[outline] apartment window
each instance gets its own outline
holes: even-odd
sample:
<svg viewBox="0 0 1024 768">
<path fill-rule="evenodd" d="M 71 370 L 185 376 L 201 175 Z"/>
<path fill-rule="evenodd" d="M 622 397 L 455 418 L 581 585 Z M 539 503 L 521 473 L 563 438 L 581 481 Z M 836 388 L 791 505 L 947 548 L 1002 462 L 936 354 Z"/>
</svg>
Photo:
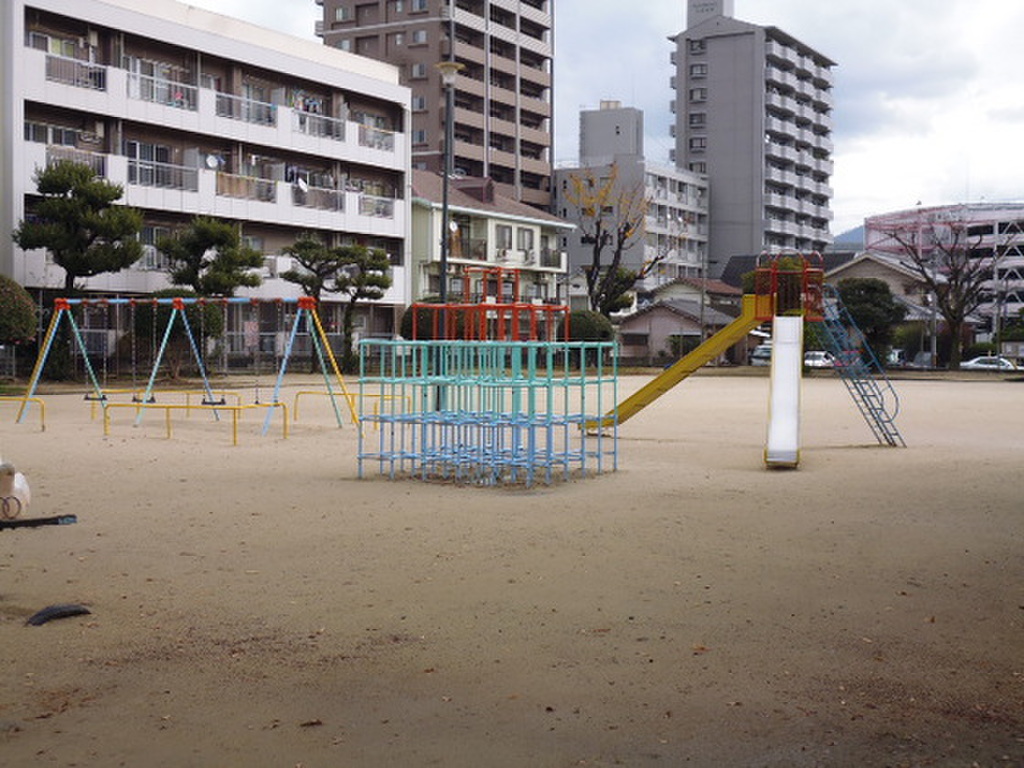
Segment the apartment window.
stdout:
<svg viewBox="0 0 1024 768">
<path fill-rule="evenodd" d="M 404 13 L 404 0 L 395 0 L 394 5 L 394 10 L 396 14 Z"/>
<path fill-rule="evenodd" d="M 351 14 L 350 9 L 346 6 L 340 6 L 335 9 L 335 22 L 342 22 L 350 20 Z"/>
<path fill-rule="evenodd" d="M 688 142 L 690 151 L 697 151 L 701 152 L 705 150 L 707 145 L 707 141 L 706 137 L 691 137 Z"/>
<path fill-rule="evenodd" d="M 414 12 L 422 12 L 428 10 L 428 0 L 412 0 L 411 10 Z"/>
<path fill-rule="evenodd" d="M 142 245 L 143 257 L 135 264 L 138 269 L 150 271 L 168 269 L 170 265 L 169 258 L 157 249 L 156 244 L 161 240 L 172 236 L 172 230 L 168 227 L 144 225 L 136 236 Z"/>
<path fill-rule="evenodd" d="M 75 146 L 80 132 L 76 129 L 27 121 L 24 124 L 24 140 L 29 141 L 54 145 Z"/>
<path fill-rule="evenodd" d="M 706 50 L 706 41 L 702 39 L 700 40 L 689 40 L 689 49 L 690 53 L 697 54 L 704 53 Z"/>
<path fill-rule="evenodd" d="M 689 72 L 690 77 L 697 78 L 702 78 L 707 76 L 707 63 L 695 63 L 690 65 Z"/>
<path fill-rule="evenodd" d="M 412 97 L 411 103 L 411 107 L 413 111 L 424 111 L 426 108 L 426 98 L 421 95 L 416 95 Z"/>
<path fill-rule="evenodd" d="M 412 37 L 411 41 L 413 45 L 422 45 L 427 43 L 427 31 L 424 29 L 417 29 L 412 32 Z"/>
<path fill-rule="evenodd" d="M 337 49 L 348 52 L 350 52 L 352 48 L 352 43 L 351 39 L 341 39 L 336 41 L 334 45 Z"/>
<path fill-rule="evenodd" d="M 496 247 L 503 250 L 507 250 L 512 248 L 512 241 L 513 229 L 511 226 L 498 224 L 495 228 Z"/>
<path fill-rule="evenodd" d="M 707 116 L 706 113 L 701 112 L 689 113 L 688 120 L 689 126 L 692 128 L 701 128 L 706 126 L 706 120 Z"/>
<path fill-rule="evenodd" d="M 706 173 L 706 162 L 691 162 L 688 167 L 690 171 L 702 174 Z"/>
<path fill-rule="evenodd" d="M 692 88 L 689 92 L 689 98 L 690 102 L 697 103 L 706 101 L 707 97 L 707 89 L 702 87 L 698 88 Z"/>
<path fill-rule="evenodd" d="M 427 69 L 425 63 L 415 63 L 411 66 L 410 73 L 411 78 L 416 79 L 421 79 L 427 77 Z"/>
<path fill-rule="evenodd" d="M 521 228 L 517 228 L 517 246 L 520 251 L 528 252 L 534 249 L 534 229 L 519 227 Z"/>
<path fill-rule="evenodd" d="M 392 38 L 394 47 L 400 47 L 404 45 L 404 33 L 400 32 L 394 34 Z"/>
<path fill-rule="evenodd" d="M 412 139 L 414 144 L 424 144 L 427 142 L 426 135 L 426 131 L 421 129 L 412 131 Z"/>
</svg>

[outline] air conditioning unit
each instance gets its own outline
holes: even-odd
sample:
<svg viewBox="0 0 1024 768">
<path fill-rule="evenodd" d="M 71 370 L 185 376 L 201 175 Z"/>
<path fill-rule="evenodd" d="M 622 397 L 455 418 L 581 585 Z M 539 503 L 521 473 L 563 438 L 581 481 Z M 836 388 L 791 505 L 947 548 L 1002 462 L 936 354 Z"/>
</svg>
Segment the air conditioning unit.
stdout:
<svg viewBox="0 0 1024 768">
<path fill-rule="evenodd" d="M 536 253 L 533 249 L 525 252 L 524 263 L 528 264 L 532 264 L 536 263 Z"/>
</svg>

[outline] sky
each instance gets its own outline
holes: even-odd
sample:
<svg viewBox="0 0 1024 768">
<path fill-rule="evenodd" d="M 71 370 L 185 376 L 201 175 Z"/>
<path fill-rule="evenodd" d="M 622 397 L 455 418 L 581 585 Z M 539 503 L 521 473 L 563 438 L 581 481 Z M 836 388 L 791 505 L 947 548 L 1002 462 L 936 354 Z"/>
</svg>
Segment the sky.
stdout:
<svg viewBox="0 0 1024 768">
<path fill-rule="evenodd" d="M 964 202 L 1024 200 L 1024 42 L 1024 2 L 996 0 L 734 0 L 734 17 L 751 23 L 776 26 L 836 62 L 833 119 L 834 160 L 833 235 L 860 225 L 866 216 L 914 207 Z M 579 110 L 597 108 L 603 99 L 644 110 L 647 159 L 666 164 L 674 141 L 669 137 L 671 91 L 669 54 L 675 46 L 666 39 L 685 28 L 685 0 L 555 0 L 554 161 L 576 159 Z M 311 0 L 189 0 L 191 4 L 309 39 L 322 9 Z"/>
</svg>

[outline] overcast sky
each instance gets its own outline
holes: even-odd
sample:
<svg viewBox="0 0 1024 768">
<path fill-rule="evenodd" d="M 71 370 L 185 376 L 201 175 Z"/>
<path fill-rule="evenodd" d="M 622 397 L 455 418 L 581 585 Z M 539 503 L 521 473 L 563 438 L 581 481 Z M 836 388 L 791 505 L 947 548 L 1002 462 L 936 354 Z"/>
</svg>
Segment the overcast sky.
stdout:
<svg viewBox="0 0 1024 768">
<path fill-rule="evenodd" d="M 735 18 L 758 24 L 777 26 L 838 63 L 835 72 L 833 234 L 860 225 L 865 216 L 915 206 L 971 201 L 1023 200 L 1024 192 L 1024 3 L 1008 0 L 735 0 Z M 556 33 L 555 96 L 555 161 L 575 159 L 577 150 L 578 114 L 581 108 L 596 108 L 604 98 L 645 110 L 648 159 L 668 163 L 671 88 L 669 56 L 673 46 L 666 38 L 685 28 L 685 0 L 554 0 Z M 311 0 L 190 0 L 192 4 L 314 40 L 313 25 L 322 10 Z"/>
</svg>

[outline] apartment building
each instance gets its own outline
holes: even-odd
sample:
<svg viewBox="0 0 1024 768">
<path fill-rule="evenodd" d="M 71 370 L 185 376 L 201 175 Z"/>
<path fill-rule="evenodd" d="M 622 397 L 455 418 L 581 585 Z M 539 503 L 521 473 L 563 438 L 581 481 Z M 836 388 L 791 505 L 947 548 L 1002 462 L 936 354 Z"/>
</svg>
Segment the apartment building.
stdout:
<svg viewBox="0 0 1024 768">
<path fill-rule="evenodd" d="M 709 250 L 712 277 L 720 275 L 731 256 L 788 250 L 821 251 L 831 244 L 832 109 L 833 61 L 778 28 L 758 26 L 732 18 L 733 0 L 689 0 L 687 29 L 670 39 L 676 44 L 671 58 L 677 70 L 671 84 L 675 91 L 674 161 L 678 166 L 707 176 L 711 190 Z"/>
<path fill-rule="evenodd" d="M 579 221 L 580 211 L 568 196 L 574 175 L 589 174 L 598 180 L 611 178 L 614 166 L 617 193 L 643 201 L 647 208 L 642 233 L 633 238 L 623 255 L 622 266 L 639 272 L 647 265 L 655 265 L 636 286 L 637 293 L 648 295 L 660 286 L 681 278 L 705 276 L 708 256 L 709 207 L 708 181 L 704 174 L 654 163 L 646 159 L 644 145 L 644 116 L 642 110 L 622 106 L 620 102 L 608 100 L 601 103 L 598 109 L 580 111 L 579 161 L 573 165 L 561 165 L 555 172 L 555 201 L 557 215 L 570 222 Z M 570 274 L 577 274 L 591 262 L 591 245 L 584 242 L 580 231 L 563 235 L 563 245 L 568 255 Z M 582 281 L 575 279 L 569 285 L 580 285 Z M 618 212 L 610 210 L 609 215 L 618 216 Z"/>
<path fill-rule="evenodd" d="M 323 8 L 323 18 L 316 30 L 326 45 L 392 63 L 399 68 L 402 80 L 412 91 L 412 115 L 409 129 L 413 167 L 438 172 L 443 169 L 444 137 L 444 89 L 436 64 L 449 58 L 463 65 L 454 87 L 454 121 L 453 166 L 456 176 L 489 177 L 498 184 L 500 193 L 546 210 L 550 202 L 551 156 L 553 21 L 550 0 L 316 0 Z"/>
<path fill-rule="evenodd" d="M 865 242 L 868 253 L 887 254 L 915 271 L 906 243 L 916 243 L 922 254 L 932 254 L 937 266 L 941 264 L 943 251 L 965 249 L 968 256 L 977 263 L 987 278 L 982 285 L 982 301 L 974 314 L 981 320 L 980 330 L 990 339 L 999 338 L 1000 329 L 1016 321 L 1024 310 L 1024 202 L 978 202 L 916 208 L 875 215 L 864 220 Z"/>
<path fill-rule="evenodd" d="M 0 238 L 10 246 L 12 230 L 31 210 L 36 170 L 63 158 L 90 164 L 97 174 L 124 186 L 123 202 L 143 211 L 145 258 L 127 271 L 85 279 L 85 290 L 103 294 L 145 294 L 168 286 L 167 266 L 153 244 L 200 213 L 236 223 L 246 243 L 265 254 L 264 285 L 241 292 L 264 297 L 296 297 L 298 287 L 278 277 L 292 262 L 280 252 L 302 232 L 311 230 L 331 244 L 358 243 L 385 249 L 392 257 L 393 287 L 369 312 L 368 332 L 388 334 L 409 298 L 406 257 L 409 228 L 409 95 L 394 67 L 167 0 L 7 0 L 2 9 L 2 200 Z M 30 289 L 59 288 L 65 276 L 45 252 L 0 248 L 0 270 Z"/>
</svg>

